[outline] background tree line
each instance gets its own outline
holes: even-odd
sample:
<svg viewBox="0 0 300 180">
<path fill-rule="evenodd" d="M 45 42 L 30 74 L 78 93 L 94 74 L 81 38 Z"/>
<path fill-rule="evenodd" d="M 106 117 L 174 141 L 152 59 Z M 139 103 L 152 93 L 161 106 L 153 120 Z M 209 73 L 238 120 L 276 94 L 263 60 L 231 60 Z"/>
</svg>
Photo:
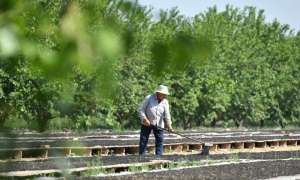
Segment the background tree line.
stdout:
<svg viewBox="0 0 300 180">
<path fill-rule="evenodd" d="M 1 129 L 24 128 L 41 130 L 70 128 L 75 129 L 108 128 L 119 129 L 132 129 L 140 127 L 136 110 L 143 98 L 154 90 L 158 84 L 167 84 L 170 88 L 171 94 L 169 98 L 174 126 L 178 128 L 194 128 L 199 126 L 216 127 L 273 127 L 300 126 L 300 34 L 291 30 L 288 25 L 281 24 L 277 21 L 265 22 L 264 12 L 253 7 L 238 9 L 231 6 L 220 12 L 215 6 L 193 17 L 182 16 L 176 8 L 166 11 L 161 11 L 157 18 L 149 7 L 140 6 L 138 2 L 101 0 L 97 1 L 73 0 L 35 0 L 25 1 L 2 0 L 0 6 L 0 125 Z"/>
</svg>

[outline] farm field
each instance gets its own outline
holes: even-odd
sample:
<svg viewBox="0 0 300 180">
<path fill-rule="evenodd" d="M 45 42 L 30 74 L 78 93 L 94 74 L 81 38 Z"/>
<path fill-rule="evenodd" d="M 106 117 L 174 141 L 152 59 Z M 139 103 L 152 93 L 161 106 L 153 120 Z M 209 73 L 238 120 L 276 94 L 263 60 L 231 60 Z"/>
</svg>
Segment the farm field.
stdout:
<svg viewBox="0 0 300 180">
<path fill-rule="evenodd" d="M 199 142 L 192 141 L 173 134 L 166 134 L 164 148 L 164 156 L 156 156 L 153 154 L 154 146 L 153 137 L 150 137 L 148 149 L 148 154 L 143 156 L 138 155 L 138 150 L 139 134 L 136 132 L 127 132 L 119 133 L 103 132 L 83 133 L 79 134 L 73 133 L 66 133 L 46 134 L 32 133 L 3 135 L 0 139 L 1 149 L 0 172 L 0 176 L 4 178 L 23 178 L 44 177 L 61 178 L 69 176 L 74 178 L 117 179 L 150 179 L 154 176 L 175 179 L 179 177 L 192 179 L 195 178 L 213 179 L 217 177 L 221 179 L 228 179 L 232 178 L 241 179 L 270 178 L 279 176 L 296 175 L 300 160 L 300 131 L 295 130 L 277 131 L 268 131 L 258 131 L 210 132 L 181 132 L 185 135 L 193 138 L 199 140 Z M 204 147 L 207 143 L 211 144 L 209 147 L 209 154 L 202 153 Z M 244 172 L 243 177 L 240 172 Z M 275 168 L 267 168 L 271 166 Z"/>
<path fill-rule="evenodd" d="M 196 0 L 21 0 L 0 0 L 0 180 L 20 180 L 141 179 L 209 179 L 213 180 L 299 179 L 300 171 L 300 23 L 300 1 L 292 0 L 277 1 L 239 0 L 206 1 Z"/>
</svg>

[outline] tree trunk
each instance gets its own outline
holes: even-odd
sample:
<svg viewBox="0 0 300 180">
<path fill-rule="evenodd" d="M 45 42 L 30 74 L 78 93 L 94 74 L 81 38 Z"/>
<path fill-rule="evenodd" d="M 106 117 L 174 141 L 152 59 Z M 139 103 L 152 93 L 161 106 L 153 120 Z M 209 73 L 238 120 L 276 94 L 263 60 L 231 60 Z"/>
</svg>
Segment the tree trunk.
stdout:
<svg viewBox="0 0 300 180">
<path fill-rule="evenodd" d="M 188 127 L 188 122 L 187 118 L 184 118 L 183 125 L 183 129 L 187 129 Z"/>
<path fill-rule="evenodd" d="M 210 124 L 211 127 L 215 127 L 216 126 L 216 122 L 217 122 L 215 118 L 214 118 Z"/>
<path fill-rule="evenodd" d="M 239 121 L 239 126 L 237 127 L 242 128 L 243 126 L 243 124 L 244 120 L 243 119 Z"/>
<path fill-rule="evenodd" d="M 279 123 L 279 124 L 281 128 L 285 128 L 285 124 L 284 123 L 280 118 Z"/>
<path fill-rule="evenodd" d="M 265 120 L 260 120 L 260 128 L 264 127 L 265 122 L 263 121 Z"/>
<path fill-rule="evenodd" d="M 235 126 L 238 128 L 239 126 L 239 122 L 236 118 L 234 121 Z"/>
<path fill-rule="evenodd" d="M 3 127 L 5 122 L 6 118 L 3 118 L 1 115 L 0 118 L 0 129 L 1 129 L 5 128 Z"/>
<path fill-rule="evenodd" d="M 5 104 L 1 106 L 0 115 L 0 129 L 1 129 L 5 128 L 3 127 L 6 120 L 9 116 L 10 113 L 12 109 L 11 107 Z"/>
</svg>

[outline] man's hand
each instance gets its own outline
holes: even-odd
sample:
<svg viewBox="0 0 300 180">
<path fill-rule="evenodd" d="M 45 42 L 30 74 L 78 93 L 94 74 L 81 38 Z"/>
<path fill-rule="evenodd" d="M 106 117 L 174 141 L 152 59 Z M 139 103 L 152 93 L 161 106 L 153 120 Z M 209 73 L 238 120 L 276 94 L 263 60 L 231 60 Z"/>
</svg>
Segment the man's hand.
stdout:
<svg viewBox="0 0 300 180">
<path fill-rule="evenodd" d="M 146 118 L 144 118 L 143 121 L 143 125 L 148 126 L 149 128 L 150 124 L 150 121 Z"/>
<path fill-rule="evenodd" d="M 173 128 L 171 126 L 167 126 L 167 128 L 166 129 L 170 132 L 174 132 Z"/>
</svg>

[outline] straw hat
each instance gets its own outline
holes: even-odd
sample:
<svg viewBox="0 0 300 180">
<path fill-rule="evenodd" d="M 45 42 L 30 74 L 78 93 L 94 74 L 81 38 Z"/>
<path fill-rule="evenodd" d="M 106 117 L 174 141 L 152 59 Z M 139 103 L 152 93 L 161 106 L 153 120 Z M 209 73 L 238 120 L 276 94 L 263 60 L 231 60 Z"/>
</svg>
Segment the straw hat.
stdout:
<svg viewBox="0 0 300 180">
<path fill-rule="evenodd" d="M 168 87 L 164 85 L 159 85 L 155 92 L 158 92 L 162 94 L 169 95 Z"/>
</svg>

